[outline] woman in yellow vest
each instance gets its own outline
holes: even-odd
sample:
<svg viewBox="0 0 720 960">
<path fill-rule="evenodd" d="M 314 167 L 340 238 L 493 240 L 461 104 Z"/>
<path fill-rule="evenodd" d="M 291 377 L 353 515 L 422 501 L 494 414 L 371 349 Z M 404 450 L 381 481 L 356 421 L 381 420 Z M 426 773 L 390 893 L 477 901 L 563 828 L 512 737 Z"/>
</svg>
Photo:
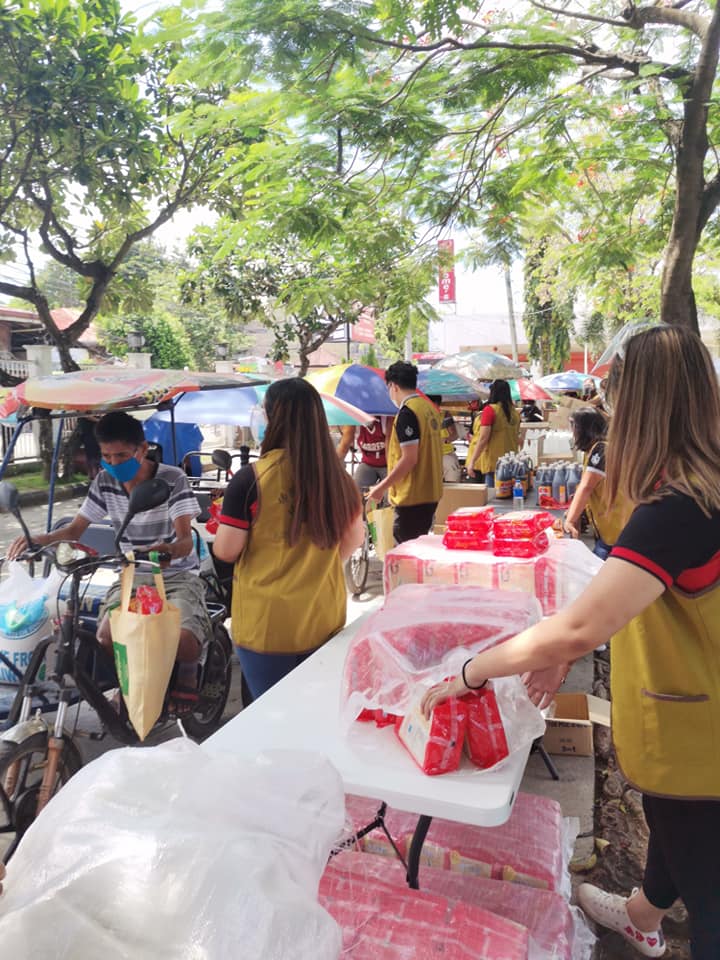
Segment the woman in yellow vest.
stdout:
<svg viewBox="0 0 720 960">
<path fill-rule="evenodd" d="M 480 480 L 484 480 L 489 487 L 494 487 L 494 474 L 498 459 L 506 453 L 517 451 L 519 446 L 520 415 L 513 405 L 509 385 L 506 380 L 495 380 L 491 386 L 488 404 L 484 408 L 480 417 L 476 417 L 473 427 L 473 435 L 468 450 L 466 461 L 466 469 L 469 477 L 474 478 L 477 471 Z"/>
<path fill-rule="evenodd" d="M 692 960 L 716 960 L 720 955 L 720 391 L 710 355 L 700 339 L 685 327 L 658 325 L 628 340 L 618 387 L 608 398 L 614 405 L 607 450 L 607 488 L 610 503 L 622 494 L 634 508 L 608 559 L 584 593 L 565 610 L 496 647 L 468 660 L 457 679 L 434 686 L 423 695 L 426 714 L 439 702 L 483 685 L 487 678 L 530 672 L 527 688 L 535 700 L 552 688 L 549 677 L 572 661 L 611 640 L 612 730 L 618 762 L 627 780 L 641 792 L 650 835 L 643 885 L 627 899 L 584 883 L 578 890 L 579 905 L 598 923 L 620 933 L 644 957 L 660 957 L 666 952 L 660 920 L 679 897 L 689 913 Z"/>
<path fill-rule="evenodd" d="M 574 448 L 584 453 L 584 471 L 563 522 L 563 529 L 575 539 L 580 536 L 580 519 L 583 512 L 587 513 L 594 530 L 596 538 L 594 553 L 602 559 L 606 559 L 619 536 L 629 513 L 627 506 L 621 499 L 610 505 L 606 502 L 605 478 L 606 438 L 608 423 L 606 418 L 598 409 L 589 408 L 576 411 L 570 418 Z"/>
<path fill-rule="evenodd" d="M 266 392 L 264 407 L 267 419 L 259 460 L 235 473 L 226 491 L 213 551 L 217 559 L 234 564 L 232 604 L 232 635 L 242 670 L 253 699 L 261 695 L 345 625 L 347 598 L 342 564 L 364 539 L 360 493 L 335 454 L 320 396 L 305 380 L 293 378 L 274 382 Z"/>
</svg>

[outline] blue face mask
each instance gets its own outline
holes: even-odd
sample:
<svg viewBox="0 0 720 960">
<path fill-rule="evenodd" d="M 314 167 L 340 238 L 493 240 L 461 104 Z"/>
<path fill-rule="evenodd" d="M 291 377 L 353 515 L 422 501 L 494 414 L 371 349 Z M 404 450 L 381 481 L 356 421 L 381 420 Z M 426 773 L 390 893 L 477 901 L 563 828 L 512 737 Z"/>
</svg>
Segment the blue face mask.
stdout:
<svg viewBox="0 0 720 960">
<path fill-rule="evenodd" d="M 109 464 L 106 460 L 101 460 L 101 466 L 120 483 L 126 483 L 132 481 L 136 476 L 142 464 L 134 457 L 132 457 L 127 460 L 115 465 Z"/>
</svg>

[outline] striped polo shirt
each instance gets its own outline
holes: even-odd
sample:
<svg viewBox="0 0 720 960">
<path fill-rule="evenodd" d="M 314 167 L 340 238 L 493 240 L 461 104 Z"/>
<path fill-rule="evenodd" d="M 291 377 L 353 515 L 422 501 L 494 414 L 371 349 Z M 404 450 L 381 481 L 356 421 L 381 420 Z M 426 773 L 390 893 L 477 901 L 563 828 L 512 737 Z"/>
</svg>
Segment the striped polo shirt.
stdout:
<svg viewBox="0 0 720 960">
<path fill-rule="evenodd" d="M 185 473 L 177 467 L 159 463 L 155 476 L 166 481 L 171 491 L 168 501 L 150 510 L 137 514 L 129 524 L 120 543 L 124 551 L 134 549 L 141 550 L 159 542 L 172 543 L 177 539 L 173 521 L 182 516 L 196 517 L 200 512 L 199 504 L 189 486 Z M 120 529 L 127 513 L 129 497 L 123 485 L 103 469 L 97 475 L 92 482 L 85 500 L 78 513 L 90 522 L 98 522 L 109 517 L 116 532 Z M 199 561 L 196 551 L 192 550 L 189 555 L 171 561 L 170 566 L 163 571 L 164 577 L 179 572 L 199 572 Z"/>
</svg>

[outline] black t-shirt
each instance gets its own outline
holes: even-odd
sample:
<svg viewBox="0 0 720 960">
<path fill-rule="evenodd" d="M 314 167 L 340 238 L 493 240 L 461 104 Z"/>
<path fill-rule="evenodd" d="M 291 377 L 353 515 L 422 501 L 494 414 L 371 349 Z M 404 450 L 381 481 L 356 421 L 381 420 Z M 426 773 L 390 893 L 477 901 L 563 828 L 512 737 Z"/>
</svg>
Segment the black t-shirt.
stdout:
<svg viewBox="0 0 720 960">
<path fill-rule="evenodd" d="M 242 529 L 249 529 L 253 520 L 257 513 L 258 503 L 258 492 L 257 479 L 253 465 L 247 465 L 239 470 L 232 478 L 225 492 L 219 522 L 231 526 Z"/>
<path fill-rule="evenodd" d="M 418 419 L 415 413 L 407 405 L 403 405 L 400 409 L 395 419 L 394 425 L 400 445 L 413 442 L 419 442 L 420 438 L 420 428 Z"/>
<path fill-rule="evenodd" d="M 611 552 L 611 556 L 630 562 L 654 575 L 668 588 L 674 584 L 684 591 L 694 593 L 720 582 L 720 510 L 707 517 L 693 499 L 682 493 L 671 492 L 654 502 L 637 506 Z"/>
<path fill-rule="evenodd" d="M 598 474 L 604 477 L 606 473 L 605 459 L 606 459 L 606 441 L 598 441 L 591 449 L 588 457 L 587 470 Z"/>
</svg>

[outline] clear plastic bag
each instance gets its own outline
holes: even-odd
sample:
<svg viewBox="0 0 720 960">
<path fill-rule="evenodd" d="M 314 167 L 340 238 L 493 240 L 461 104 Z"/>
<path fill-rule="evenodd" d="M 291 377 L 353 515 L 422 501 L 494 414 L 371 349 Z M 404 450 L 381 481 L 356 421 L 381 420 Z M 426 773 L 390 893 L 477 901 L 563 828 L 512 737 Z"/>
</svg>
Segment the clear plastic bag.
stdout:
<svg viewBox="0 0 720 960">
<path fill-rule="evenodd" d="M 343 725 L 347 728 L 364 709 L 383 709 L 386 713 L 404 715 L 417 695 L 419 685 L 428 686 L 460 673 L 463 664 L 468 658 L 513 636 L 540 620 L 540 611 L 536 601 L 526 594 L 484 590 L 476 587 L 454 587 L 419 585 L 406 585 L 391 592 L 381 609 L 367 619 L 350 644 L 344 666 L 341 709 Z"/>
<path fill-rule="evenodd" d="M 0 651 L 21 674 L 27 667 L 33 652 L 38 643 L 52 633 L 53 622 L 57 609 L 57 595 L 64 576 L 54 569 L 48 578 L 31 578 L 22 562 L 10 561 L 7 566 L 7 576 L 0 584 Z M 0 661 L 0 682 L 17 684 L 21 680 L 6 664 Z"/>
<path fill-rule="evenodd" d="M 26 834 L 8 867 L 7 889 L 0 901 L 0 939 L 4 956 L 83 960 L 220 960 L 242 956 L 258 960 L 336 960 L 342 947 L 338 925 L 317 902 L 318 884 L 330 852 L 345 822 L 342 781 L 328 761 L 316 754 L 271 750 L 252 761 L 232 755 L 214 754 L 186 740 L 175 740 L 154 748 L 112 750 L 81 770 L 54 798 Z"/>
</svg>

